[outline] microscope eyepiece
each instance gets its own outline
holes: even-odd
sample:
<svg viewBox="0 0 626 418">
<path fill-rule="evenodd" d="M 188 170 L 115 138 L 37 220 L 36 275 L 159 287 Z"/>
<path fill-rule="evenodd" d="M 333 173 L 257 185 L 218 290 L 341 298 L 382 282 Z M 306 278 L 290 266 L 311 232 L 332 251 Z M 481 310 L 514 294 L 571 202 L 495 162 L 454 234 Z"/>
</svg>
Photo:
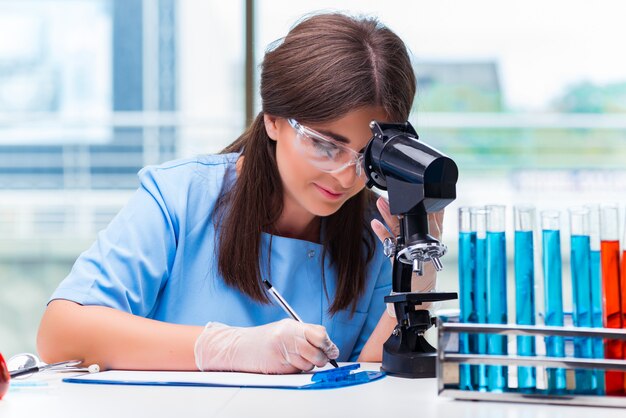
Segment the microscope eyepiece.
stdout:
<svg viewBox="0 0 626 418">
<path fill-rule="evenodd" d="M 418 134 L 409 122 L 399 124 L 381 123 L 373 121 L 369 124 L 373 134 L 364 151 L 364 166 L 368 188 L 376 187 L 389 192 L 391 213 L 397 215 L 408 213 L 419 204 L 423 204 L 427 212 L 435 212 L 441 210 L 456 198 L 456 183 L 458 179 L 458 169 L 454 161 L 439 151 L 419 140 Z"/>
</svg>

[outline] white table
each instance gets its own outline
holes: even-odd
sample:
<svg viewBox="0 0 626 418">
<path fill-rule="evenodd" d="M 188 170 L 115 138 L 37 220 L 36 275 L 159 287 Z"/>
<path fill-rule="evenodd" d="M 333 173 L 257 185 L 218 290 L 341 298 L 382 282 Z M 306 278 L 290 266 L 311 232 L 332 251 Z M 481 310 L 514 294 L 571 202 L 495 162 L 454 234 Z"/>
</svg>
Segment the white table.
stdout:
<svg viewBox="0 0 626 418">
<path fill-rule="evenodd" d="M 625 417 L 626 413 L 624 409 L 502 403 L 459 401 L 438 397 L 435 379 L 405 379 L 389 377 L 368 384 L 338 389 L 317 391 L 221 388 L 125 386 L 70 384 L 61 382 L 62 375 L 52 374 L 38 378 L 46 380 L 48 386 L 23 388 L 9 391 L 0 404 L 0 418 L 27 417 L 112 417 L 116 418 L 201 417 L 313 417 L 317 418 L 334 417 L 360 418 L 365 417 L 434 417 L 447 418 L 462 417 L 524 418 L 539 417 L 552 418 Z M 380 364 L 362 364 L 363 369 L 378 370 Z"/>
</svg>

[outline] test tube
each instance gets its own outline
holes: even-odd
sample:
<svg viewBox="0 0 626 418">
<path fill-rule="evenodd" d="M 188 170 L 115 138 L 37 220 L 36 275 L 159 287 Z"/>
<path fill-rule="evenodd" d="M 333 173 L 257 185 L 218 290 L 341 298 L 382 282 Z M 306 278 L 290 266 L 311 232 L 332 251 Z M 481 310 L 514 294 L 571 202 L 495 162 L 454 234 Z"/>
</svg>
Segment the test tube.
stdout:
<svg viewBox="0 0 626 418">
<path fill-rule="evenodd" d="M 622 327 L 626 328 L 626 268 L 626 229 L 624 229 L 624 239 L 622 243 L 623 249 L 621 260 L 620 282 L 621 292 L 621 307 Z M 623 358 L 626 359 L 626 344 L 622 340 L 623 354 Z M 625 392 L 626 390 L 626 376 L 625 378 Z"/>
<path fill-rule="evenodd" d="M 487 218 L 486 248 L 487 264 L 487 285 L 488 322 L 495 324 L 507 324 L 507 305 L 506 276 L 507 268 L 505 234 L 505 205 L 490 205 L 485 207 L 488 211 Z M 508 366 L 488 366 L 489 390 L 493 392 L 504 392 L 507 388 Z M 508 338 L 503 335 L 490 335 L 488 339 L 489 343 L 489 354 L 500 355 L 506 355 Z"/>
<path fill-rule="evenodd" d="M 475 283 L 475 299 L 477 319 L 477 323 L 488 323 L 487 284 L 487 277 L 486 230 L 488 209 L 482 208 L 472 208 L 470 212 L 472 220 L 471 224 L 476 233 Z M 488 390 L 487 366 L 480 363 L 477 367 L 477 381 L 478 391 L 484 392 Z M 488 354 L 488 342 L 486 334 L 476 334 L 477 350 L 478 354 Z"/>
<path fill-rule="evenodd" d="M 476 292 L 476 233 L 473 229 L 471 212 L 469 207 L 460 207 L 458 211 L 459 219 L 459 277 L 460 309 L 460 322 L 465 323 L 476 323 L 478 319 L 476 309 L 476 302 L 475 298 Z M 462 390 L 477 390 L 477 379 L 476 375 L 477 365 L 460 364 L 459 367 L 459 388 Z M 471 334 L 461 333 L 459 336 L 459 352 L 463 354 L 477 353 L 476 340 L 476 334 Z"/>
<path fill-rule="evenodd" d="M 544 290 L 545 324 L 551 326 L 564 326 L 562 291 L 562 268 L 560 234 L 560 213 L 556 211 L 543 211 L 541 215 L 542 235 L 542 245 L 543 253 L 542 260 L 544 279 Z M 547 368 L 547 392 L 560 393 L 566 391 L 566 376 L 565 369 L 557 368 Z M 564 357 L 564 337 L 548 336 L 545 340 L 547 357 Z"/>
<path fill-rule="evenodd" d="M 535 208 L 531 206 L 518 206 L 514 206 L 514 223 L 515 227 L 514 250 L 515 277 L 516 323 L 520 325 L 535 325 L 534 259 L 534 242 L 533 238 L 535 226 Z M 518 390 L 526 393 L 535 391 L 536 386 L 536 371 L 535 367 L 519 366 L 517 372 Z M 535 338 L 531 336 L 517 336 L 517 355 L 522 356 L 536 356 Z"/>
<path fill-rule="evenodd" d="M 601 229 L 600 233 L 601 243 L 601 258 L 604 304 L 604 323 L 606 328 L 622 328 L 620 280 L 619 275 L 619 254 L 618 207 L 614 205 L 606 205 L 601 207 Z M 621 395 L 624 391 L 624 373 L 615 371 L 605 371 L 605 392 L 609 395 Z M 605 358 L 612 359 L 622 359 L 623 353 L 623 344 L 621 340 L 609 340 L 605 341 Z"/>
<path fill-rule="evenodd" d="M 600 247 L 600 209 L 598 205 L 587 205 L 586 207 L 589 211 L 590 252 L 590 270 L 591 290 L 592 312 L 591 321 L 594 328 L 603 328 L 603 298 L 602 287 Z M 594 358 L 604 358 L 604 342 L 602 338 L 592 338 L 592 345 Z M 605 373 L 603 370 L 595 370 L 596 380 L 596 395 L 604 395 L 605 391 L 604 383 Z"/>
<path fill-rule="evenodd" d="M 589 213 L 588 209 L 579 207 L 569 208 L 570 224 L 570 235 L 571 249 L 570 258 L 573 304 L 573 325 L 579 327 L 592 327 L 591 273 L 591 267 Z M 591 370 L 580 369 L 575 371 L 576 392 L 582 394 L 592 394 L 596 389 L 595 373 Z M 591 337 L 579 337 L 574 339 L 574 356 L 580 358 L 593 358 L 593 351 Z"/>
</svg>

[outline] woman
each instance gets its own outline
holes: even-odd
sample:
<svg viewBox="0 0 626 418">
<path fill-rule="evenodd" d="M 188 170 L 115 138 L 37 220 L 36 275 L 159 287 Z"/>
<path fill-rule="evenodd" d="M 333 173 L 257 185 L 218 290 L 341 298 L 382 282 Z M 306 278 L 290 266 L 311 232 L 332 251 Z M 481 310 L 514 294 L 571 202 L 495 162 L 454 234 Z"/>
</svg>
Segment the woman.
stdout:
<svg viewBox="0 0 626 418">
<path fill-rule="evenodd" d="M 374 216 L 374 198 L 364 186 L 360 152 L 371 137 L 369 121 L 406 122 L 415 96 L 415 78 L 405 46 L 396 35 L 373 19 L 358 19 L 339 14 L 311 16 L 298 23 L 280 43 L 266 53 L 262 66 L 261 89 L 262 110 L 247 131 L 222 153 L 145 168 L 140 173 L 141 187 L 88 251 L 82 254 L 52 297 L 39 327 L 38 348 L 44 362 L 75 358 L 107 368 L 126 369 L 227 370 L 269 373 L 292 373 L 324 365 L 330 360 L 381 361 L 382 344 L 393 330 L 396 320 L 385 312 L 383 297 L 391 291 L 391 267 L 372 231 L 382 240 L 391 234 Z M 286 319 L 280 307 L 269 302 L 262 280 L 268 278 L 305 322 Z M 384 200 L 378 199 L 377 206 L 392 231 L 398 228 Z M 434 272 L 430 271 L 420 280 L 422 291 L 434 286 Z"/>
</svg>

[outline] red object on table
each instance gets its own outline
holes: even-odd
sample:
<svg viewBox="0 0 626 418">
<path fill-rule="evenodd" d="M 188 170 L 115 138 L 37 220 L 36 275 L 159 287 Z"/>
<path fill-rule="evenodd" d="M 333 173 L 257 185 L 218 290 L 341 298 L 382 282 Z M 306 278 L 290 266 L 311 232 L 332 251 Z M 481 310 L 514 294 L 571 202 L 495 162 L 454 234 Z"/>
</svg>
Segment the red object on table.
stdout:
<svg viewBox="0 0 626 418">
<path fill-rule="evenodd" d="M 10 381 L 10 376 L 5 360 L 0 352 L 0 401 L 9 389 Z"/>
</svg>

